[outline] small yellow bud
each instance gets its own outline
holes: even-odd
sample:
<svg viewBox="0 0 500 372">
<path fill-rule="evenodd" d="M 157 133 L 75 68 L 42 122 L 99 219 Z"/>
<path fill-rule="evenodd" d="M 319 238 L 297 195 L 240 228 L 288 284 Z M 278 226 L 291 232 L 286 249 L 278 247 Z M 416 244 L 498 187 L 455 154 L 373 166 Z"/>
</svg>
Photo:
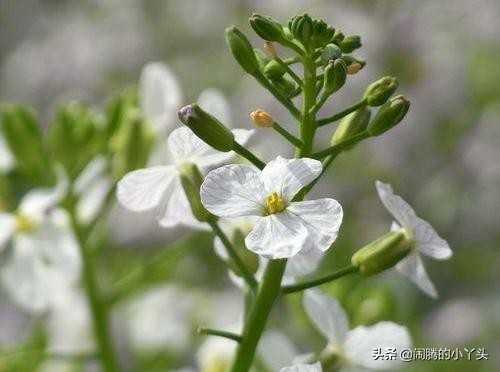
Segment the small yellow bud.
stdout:
<svg viewBox="0 0 500 372">
<path fill-rule="evenodd" d="M 277 53 L 275 47 L 273 43 L 269 41 L 266 41 L 264 44 L 264 48 L 270 56 L 273 59 L 277 57 Z"/>
<path fill-rule="evenodd" d="M 347 67 L 347 73 L 351 75 L 355 74 L 361 70 L 363 66 L 359 63 L 353 63 Z"/>
<path fill-rule="evenodd" d="M 273 126 L 274 122 L 273 118 L 270 115 L 270 114 L 265 111 L 261 109 L 256 109 L 258 110 L 253 111 L 250 115 L 252 121 L 256 126 L 268 128 Z"/>
</svg>

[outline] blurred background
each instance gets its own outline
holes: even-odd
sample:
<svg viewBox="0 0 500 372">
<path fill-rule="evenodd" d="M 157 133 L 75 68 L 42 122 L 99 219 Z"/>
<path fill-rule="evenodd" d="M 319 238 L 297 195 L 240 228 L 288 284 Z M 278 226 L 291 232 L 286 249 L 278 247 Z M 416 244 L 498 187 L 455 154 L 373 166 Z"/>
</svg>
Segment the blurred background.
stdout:
<svg viewBox="0 0 500 372">
<path fill-rule="evenodd" d="M 307 12 L 350 34 L 360 34 L 364 46 L 356 53 L 368 63 L 322 110 L 320 116 L 332 114 L 357 101 L 368 83 L 388 74 L 398 77 L 401 91 L 413 104 L 403 123 L 382 137 L 375 138 L 340 156 L 314 194 L 335 197 L 344 206 L 345 219 L 339 238 L 319 268 L 324 271 L 345 265 L 355 250 L 387 231 L 392 220 L 378 200 L 374 185 L 376 178 L 389 183 L 449 242 L 456 255 L 446 263 L 426 261 L 426 267 L 440 294 L 438 301 L 429 299 L 393 270 L 368 280 L 352 276 L 323 288 L 337 297 L 348 312 L 352 326 L 390 320 L 408 326 L 416 348 L 485 348 L 489 361 L 419 361 L 405 364 L 404 371 L 500 371 L 500 220 L 500 2 L 496 0 L 386 1 L 212 0 L 66 0 L 0 1 L 0 103 L 20 102 L 35 108 L 41 128 L 48 128 L 60 106 L 76 101 L 102 114 L 111 96 L 137 86 L 142 67 L 150 61 L 162 61 L 175 73 L 183 94 L 183 104 L 193 101 L 207 86 L 221 90 L 229 102 L 232 126 L 251 128 L 249 113 L 258 107 L 266 109 L 283 125 L 294 128 L 289 116 L 254 80 L 244 74 L 226 49 L 223 30 L 232 23 L 243 29 L 257 47 L 261 42 L 250 30 L 247 19 L 253 11 L 268 14 L 283 22 L 296 13 Z M 187 365 L 199 369 L 195 350 L 205 341 L 193 332 L 198 324 L 229 326 L 238 321 L 242 307 L 239 293 L 227 277 L 225 266 L 212 252 L 212 237 L 207 233 L 193 233 L 186 229 L 162 230 L 155 228 L 152 216 L 131 216 L 116 208 L 111 215 L 109 248 L 103 256 L 101 274 L 111 282 L 139 266 L 148 268 L 144 281 L 119 303 L 113 317 L 115 338 L 127 371 L 171 371 Z M 63 351 L 73 341 L 78 344 L 90 330 L 85 328 L 85 313 L 80 317 L 82 335 L 70 330 L 79 320 L 69 320 L 61 330 L 64 315 L 77 313 L 70 308 L 57 315 L 30 315 L 11 302 L 5 293 L 0 292 L 0 371 L 68 370 L 61 359 L 47 356 L 47 346 L 59 342 Z M 268 328 L 283 330 L 302 353 L 324 344 L 301 311 L 300 295 L 293 295 L 278 306 Z M 278 140 L 272 133 L 261 132 L 253 140 L 259 144 Z M 150 260 L 167 245 L 169 250 L 150 266 Z M 263 150 L 262 156 L 268 160 L 278 154 Z M 157 331 L 159 324 L 169 324 L 167 332 Z M 330 138 L 329 128 L 324 128 L 324 138 Z M 97 369 L 91 362 L 85 368 Z"/>
</svg>

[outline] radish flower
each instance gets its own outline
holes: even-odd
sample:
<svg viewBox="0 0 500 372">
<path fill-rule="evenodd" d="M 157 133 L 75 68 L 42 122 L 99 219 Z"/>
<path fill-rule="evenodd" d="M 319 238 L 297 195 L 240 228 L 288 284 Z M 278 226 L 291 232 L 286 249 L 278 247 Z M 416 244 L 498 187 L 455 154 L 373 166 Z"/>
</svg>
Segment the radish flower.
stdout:
<svg viewBox="0 0 500 372">
<path fill-rule="evenodd" d="M 323 370 L 320 363 L 318 362 L 314 364 L 296 364 L 292 366 L 286 367 L 280 369 L 280 372 L 322 372 Z"/>
<path fill-rule="evenodd" d="M 343 214 L 341 206 L 336 200 L 327 198 L 309 201 L 293 202 L 293 197 L 304 187 L 320 175 L 322 168 L 321 162 L 311 159 L 286 159 L 279 157 L 267 164 L 262 171 L 248 165 L 228 165 L 209 172 L 201 187 L 201 198 L 204 205 L 211 213 L 221 217 L 258 216 L 255 226 L 245 239 L 245 243 L 248 249 L 269 259 L 290 258 L 302 251 L 307 252 L 313 250 L 326 251 L 336 239 L 342 220 Z"/>
<path fill-rule="evenodd" d="M 449 259 L 452 255 L 452 251 L 447 242 L 440 237 L 430 224 L 417 216 L 411 206 L 399 196 L 394 194 L 391 186 L 376 180 L 376 186 L 380 199 L 386 208 L 396 221 L 393 224 L 391 230 L 396 230 L 403 229 L 405 233 L 413 243 L 411 252 L 402 260 L 396 265 L 396 269 L 401 273 L 410 279 L 423 291 L 430 296 L 434 298 L 438 296 L 437 292 L 424 267 L 420 254 L 421 253 L 437 260 L 444 260 Z"/>
</svg>

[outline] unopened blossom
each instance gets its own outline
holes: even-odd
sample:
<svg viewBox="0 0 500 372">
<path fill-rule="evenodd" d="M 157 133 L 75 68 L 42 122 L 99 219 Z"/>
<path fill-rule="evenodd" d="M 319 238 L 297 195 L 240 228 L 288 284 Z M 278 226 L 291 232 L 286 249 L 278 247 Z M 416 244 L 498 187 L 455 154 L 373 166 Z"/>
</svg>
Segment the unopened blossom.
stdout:
<svg viewBox="0 0 500 372">
<path fill-rule="evenodd" d="M 320 363 L 318 362 L 314 364 L 294 364 L 293 366 L 285 367 L 280 369 L 280 372 L 322 372 L 323 370 Z"/>
<path fill-rule="evenodd" d="M 117 188 L 117 196 L 119 201 L 125 208 L 137 212 L 142 212 L 154 209 L 157 222 L 163 227 L 173 227 L 179 224 L 199 228 L 201 225 L 192 214 L 190 206 L 181 184 L 180 177 L 183 166 L 187 163 L 193 163 L 197 165 L 202 173 L 213 167 L 230 160 L 234 153 L 230 152 L 224 153 L 214 150 L 200 139 L 187 127 L 179 127 L 170 134 L 167 140 L 167 157 L 163 164 L 133 171 L 125 175 L 119 182 Z M 245 143 L 251 134 L 251 131 L 240 129 L 234 129 L 233 133 L 238 143 Z"/>
<path fill-rule="evenodd" d="M 411 339 L 406 327 L 387 321 L 383 321 L 370 326 L 359 326 L 349 331 L 349 323 L 345 312 L 336 300 L 316 290 L 307 290 L 304 296 L 304 306 L 307 314 L 319 332 L 327 339 L 328 343 L 321 355 L 327 364 L 329 360 L 334 360 L 335 365 L 340 367 L 340 371 L 381 370 L 386 370 L 400 367 L 401 360 L 388 360 L 373 358 L 373 349 L 379 349 L 394 348 L 398 351 L 409 348 L 411 344 Z"/>
<path fill-rule="evenodd" d="M 430 296 L 436 298 L 438 294 L 424 267 L 420 254 L 421 253 L 437 260 L 446 260 L 452 257 L 452 251 L 447 242 L 440 237 L 430 224 L 417 216 L 411 206 L 399 196 L 394 194 L 391 186 L 376 180 L 376 186 L 380 199 L 386 208 L 395 219 L 391 229 L 396 230 L 402 229 L 413 244 L 411 252 L 402 260 L 396 265 L 396 269 L 401 273 L 410 279 L 423 291 Z"/>
<path fill-rule="evenodd" d="M 57 205 L 67 191 L 67 180 L 61 176 L 58 185 L 52 189 L 35 189 L 26 194 L 15 213 L 0 213 L 0 250 L 6 250 L 7 259 L 1 270 L 1 280 L 5 288 L 16 303 L 31 311 L 43 311 L 61 296 L 61 286 L 74 281 L 80 276 L 81 260 L 77 243 L 70 227 L 69 218 L 63 210 L 57 208 Z"/>
<path fill-rule="evenodd" d="M 250 165 L 226 165 L 210 172 L 201 186 L 201 198 L 204 205 L 211 213 L 221 217 L 258 216 L 254 229 L 245 238 L 246 247 L 256 253 L 270 259 L 287 258 L 294 256 L 301 251 L 306 252 L 313 250 L 326 251 L 336 239 L 342 220 L 343 213 L 340 205 L 336 200 L 327 198 L 309 201 L 294 202 L 293 198 L 300 190 L 320 175 L 322 168 L 321 162 L 311 159 L 286 159 L 279 157 L 268 163 L 262 171 Z"/>
</svg>

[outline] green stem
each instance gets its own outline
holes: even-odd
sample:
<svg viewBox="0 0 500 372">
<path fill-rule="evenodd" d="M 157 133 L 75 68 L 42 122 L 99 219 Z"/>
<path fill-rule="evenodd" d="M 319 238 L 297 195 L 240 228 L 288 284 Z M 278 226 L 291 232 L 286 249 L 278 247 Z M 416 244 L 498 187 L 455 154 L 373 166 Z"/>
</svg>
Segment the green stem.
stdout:
<svg viewBox="0 0 500 372">
<path fill-rule="evenodd" d="M 293 293 L 324 284 L 335 280 L 342 277 L 359 271 L 359 268 L 356 266 L 350 265 L 343 268 L 315 279 L 308 281 L 291 285 L 285 286 L 281 289 L 283 294 L 288 294 Z"/>
<path fill-rule="evenodd" d="M 237 350 L 235 359 L 230 370 L 232 372 L 247 372 L 250 368 L 253 362 L 259 340 L 263 331 L 269 315 L 281 288 L 281 282 L 286 266 L 286 260 L 270 260 L 266 268 L 262 282 L 257 295 L 246 320 L 243 331 L 243 338 Z"/>
<path fill-rule="evenodd" d="M 209 219 L 208 223 L 212 228 L 214 232 L 219 238 L 223 244 L 229 256 L 238 268 L 241 273 L 243 278 L 249 287 L 253 290 L 257 290 L 258 283 L 253 275 L 239 256 L 235 249 L 216 221 L 213 219 Z"/>
<path fill-rule="evenodd" d="M 338 113 L 326 118 L 318 120 L 317 123 L 318 127 L 320 127 L 331 123 L 341 119 L 351 113 L 365 106 L 366 106 L 366 101 L 367 100 L 363 99 L 362 100 L 358 102 L 344 110 Z"/>
<path fill-rule="evenodd" d="M 315 153 L 310 156 L 315 159 L 320 159 L 324 158 L 328 156 L 336 156 L 340 153 L 346 149 L 359 142 L 365 139 L 370 137 L 370 134 L 366 131 L 357 134 L 340 143 L 323 150 Z"/>
<path fill-rule="evenodd" d="M 303 146 L 303 142 L 298 138 L 293 135 L 284 128 L 279 124 L 276 122 L 274 122 L 272 127 L 282 136 L 293 145 L 297 148 L 299 148 Z"/>
<path fill-rule="evenodd" d="M 98 286 L 96 270 L 94 266 L 93 256 L 90 251 L 88 246 L 85 245 L 87 238 L 83 232 L 79 227 L 76 216 L 75 208 L 71 207 L 71 217 L 72 223 L 78 242 L 82 259 L 83 269 L 82 276 L 84 287 L 89 303 L 93 324 L 94 332 L 99 350 L 99 355 L 104 371 L 109 372 L 117 372 L 119 369 L 112 343 L 109 326 L 109 316 L 108 309 L 105 302 L 101 297 Z"/>
<path fill-rule="evenodd" d="M 265 166 L 266 164 L 258 158 L 250 151 L 236 142 L 234 142 L 233 151 L 247 159 L 249 161 L 258 168 L 262 170 Z"/>
<path fill-rule="evenodd" d="M 204 327 L 198 327 L 197 332 L 199 334 L 209 335 L 221 337 L 233 340 L 234 341 L 238 342 L 238 343 L 242 341 L 242 337 L 240 335 L 230 332 L 222 330 L 215 329 Z"/>
<path fill-rule="evenodd" d="M 302 112 L 302 117 L 300 130 L 301 132 L 301 139 L 304 144 L 297 152 L 297 157 L 302 157 L 307 156 L 311 153 L 316 126 L 315 112 L 311 111 L 311 108 L 314 107 L 316 99 L 316 67 L 314 62 L 315 61 L 308 57 L 304 57 L 303 61 L 304 67 L 304 87 L 303 92 L 304 92 Z"/>
</svg>

